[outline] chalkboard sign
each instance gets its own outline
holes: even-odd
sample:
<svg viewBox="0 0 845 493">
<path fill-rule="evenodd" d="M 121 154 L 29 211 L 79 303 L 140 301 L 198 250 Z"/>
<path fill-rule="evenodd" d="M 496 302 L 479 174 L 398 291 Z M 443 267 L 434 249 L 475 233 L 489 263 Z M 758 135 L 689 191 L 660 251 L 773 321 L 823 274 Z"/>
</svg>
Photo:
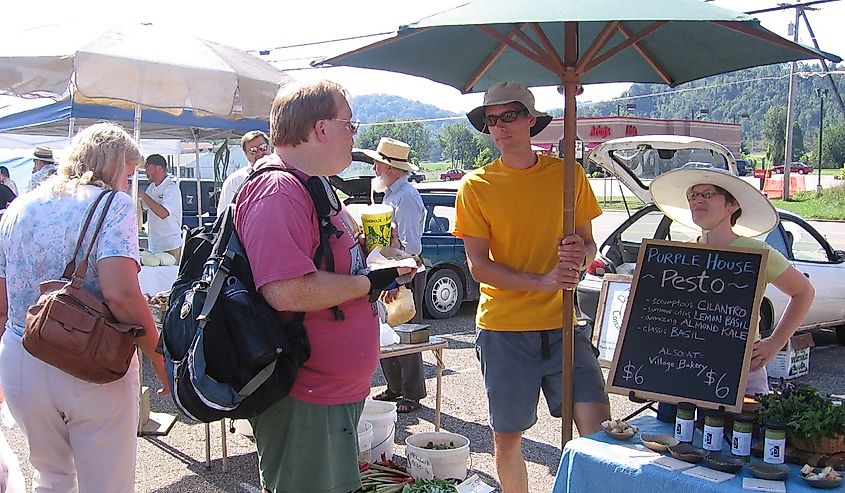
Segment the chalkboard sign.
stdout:
<svg viewBox="0 0 845 493">
<path fill-rule="evenodd" d="M 599 352 L 597 359 L 602 367 L 609 368 L 613 359 L 622 326 L 631 288 L 632 276 L 617 274 L 605 274 L 602 279 L 602 286 L 596 312 L 593 343 Z"/>
<path fill-rule="evenodd" d="M 731 411 L 740 412 L 747 381 L 747 375 L 765 281 L 765 273 L 760 271 L 766 264 L 768 252 L 761 250 L 653 240 L 646 240 L 640 248 L 637 265 L 620 336 L 608 379 L 607 390 L 611 392 L 670 402 L 688 401 L 709 409 L 722 406 Z"/>
</svg>

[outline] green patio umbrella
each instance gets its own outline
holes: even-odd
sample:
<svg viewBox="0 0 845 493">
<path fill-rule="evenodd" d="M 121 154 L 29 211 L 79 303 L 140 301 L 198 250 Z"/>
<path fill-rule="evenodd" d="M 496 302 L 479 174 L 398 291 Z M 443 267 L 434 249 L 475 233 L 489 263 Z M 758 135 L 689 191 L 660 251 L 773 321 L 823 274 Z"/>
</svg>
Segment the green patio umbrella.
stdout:
<svg viewBox="0 0 845 493">
<path fill-rule="evenodd" d="M 697 0 L 534 0 L 526 2 L 494 0 L 477 0 L 400 27 L 395 36 L 314 64 L 321 66 L 337 65 L 386 70 L 420 76 L 455 87 L 465 93 L 485 90 L 496 82 L 513 81 L 529 86 L 562 86 L 564 94 L 564 160 L 574 164 L 576 129 L 576 94 L 581 84 L 617 82 L 663 83 L 672 86 L 709 76 L 750 67 L 806 59 L 825 58 L 838 63 L 839 57 L 811 49 L 785 39 L 762 27 L 756 18 Z M 563 321 L 564 338 L 563 375 L 563 443 L 571 439 L 573 338 L 572 321 L 573 292 L 564 292 Z M 572 234 L 574 211 L 573 168 L 567 165 L 564 180 L 564 235 Z"/>
</svg>

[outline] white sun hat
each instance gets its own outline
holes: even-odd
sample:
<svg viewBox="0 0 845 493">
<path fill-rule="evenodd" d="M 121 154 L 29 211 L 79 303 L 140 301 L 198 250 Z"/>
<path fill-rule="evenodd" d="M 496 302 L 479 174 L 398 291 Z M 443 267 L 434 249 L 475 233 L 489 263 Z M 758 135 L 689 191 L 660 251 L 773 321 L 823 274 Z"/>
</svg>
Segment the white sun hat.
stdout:
<svg viewBox="0 0 845 493">
<path fill-rule="evenodd" d="M 751 184 L 725 170 L 713 169 L 691 168 L 674 170 L 659 176 L 651 182 L 649 189 L 653 202 L 669 218 L 691 228 L 698 230 L 701 227 L 694 223 L 686 194 L 691 187 L 702 184 L 709 184 L 720 187 L 730 193 L 737 201 L 743 213 L 732 228 L 737 236 L 754 237 L 769 232 L 777 226 L 779 219 L 776 211 L 767 198 Z"/>
</svg>

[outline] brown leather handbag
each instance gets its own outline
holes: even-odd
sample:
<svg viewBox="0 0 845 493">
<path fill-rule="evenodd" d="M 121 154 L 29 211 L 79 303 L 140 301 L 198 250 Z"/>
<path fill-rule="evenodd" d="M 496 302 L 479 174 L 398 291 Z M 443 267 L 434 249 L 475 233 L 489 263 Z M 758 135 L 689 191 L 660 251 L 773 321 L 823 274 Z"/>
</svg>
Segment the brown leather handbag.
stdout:
<svg viewBox="0 0 845 493">
<path fill-rule="evenodd" d="M 101 384 L 117 380 L 127 372 L 135 353 L 135 338 L 143 334 L 143 327 L 118 322 L 100 296 L 81 287 L 88 268 L 88 258 L 96 242 L 108 210 L 116 193 L 105 191 L 97 197 L 88 213 L 76 244 L 72 259 L 67 264 L 61 279 L 44 281 L 40 285 L 41 294 L 37 303 L 29 307 L 26 317 L 23 346 L 33 356 L 69 374 L 86 381 Z M 77 267 L 76 260 L 94 213 L 102 199 L 108 195 L 87 250 Z"/>
</svg>

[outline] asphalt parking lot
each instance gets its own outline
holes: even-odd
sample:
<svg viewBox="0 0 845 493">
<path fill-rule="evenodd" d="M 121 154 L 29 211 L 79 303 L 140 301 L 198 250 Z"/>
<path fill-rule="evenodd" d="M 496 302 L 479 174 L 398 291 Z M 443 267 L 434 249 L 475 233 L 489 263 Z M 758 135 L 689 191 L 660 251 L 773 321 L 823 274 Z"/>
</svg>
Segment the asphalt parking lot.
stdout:
<svg viewBox="0 0 845 493">
<path fill-rule="evenodd" d="M 238 434 L 228 434 L 229 473 L 223 473 L 219 423 L 211 426 L 211 469 L 205 467 L 205 433 L 203 424 L 191 423 L 180 417 L 170 433 L 163 437 L 146 437 L 139 439 L 136 487 L 137 492 L 182 492 L 201 493 L 224 492 L 260 492 L 255 448 L 251 440 Z M 445 371 L 443 381 L 443 429 L 468 436 L 471 445 L 470 472 L 478 473 L 488 484 L 497 486 L 492 450 L 492 436 L 487 423 L 487 404 L 479 368 L 474 351 L 474 302 L 465 305 L 456 317 L 446 320 L 430 320 L 433 334 L 442 336 L 449 341 L 449 349 L 444 351 Z M 561 421 L 549 416 L 545 403 L 541 401 L 538 423 L 525 434 L 524 446 L 531 491 L 549 491 L 554 480 L 560 455 Z M 845 360 L 845 347 L 836 345 L 834 334 L 820 331 L 814 335 L 818 345 L 812 351 L 809 375 L 798 380 L 814 385 L 825 393 L 841 393 L 845 387 L 841 361 Z M 413 432 L 434 431 L 435 371 L 433 355 L 427 352 L 424 356 L 429 396 L 422 401 L 424 407 L 419 411 L 399 417 L 396 434 L 396 453 L 398 462 L 404 461 L 404 439 Z M 32 474 L 26 462 L 27 448 L 19 429 L 4 429 L 8 441 L 21 460 L 25 476 L 29 482 Z M 620 418 L 639 407 L 621 396 L 611 395 L 612 416 Z M 170 399 L 153 397 L 153 411 L 175 413 L 175 409 Z M 384 381 L 379 370 L 374 378 L 373 394 L 384 388 Z M 148 370 L 145 374 L 147 382 L 152 374 Z"/>
</svg>

